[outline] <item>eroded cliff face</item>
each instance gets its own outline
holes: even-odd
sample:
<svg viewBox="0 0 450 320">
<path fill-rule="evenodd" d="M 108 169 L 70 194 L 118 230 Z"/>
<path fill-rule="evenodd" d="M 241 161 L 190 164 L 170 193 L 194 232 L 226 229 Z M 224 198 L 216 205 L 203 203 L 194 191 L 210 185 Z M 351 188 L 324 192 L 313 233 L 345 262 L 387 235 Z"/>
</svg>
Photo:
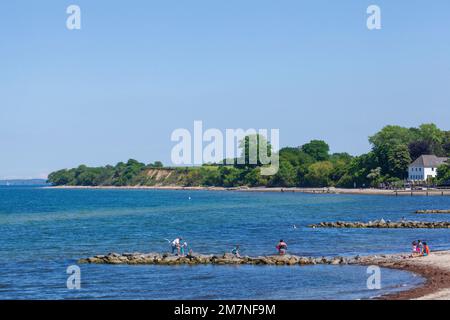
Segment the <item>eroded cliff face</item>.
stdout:
<svg viewBox="0 0 450 320">
<path fill-rule="evenodd" d="M 153 180 L 158 182 L 162 182 L 164 181 L 174 174 L 175 171 L 174 170 L 159 168 L 155 168 L 157 169 L 151 169 L 147 170 L 146 175 L 149 178 Z"/>
<path fill-rule="evenodd" d="M 180 186 L 184 185 L 186 178 L 187 174 L 181 170 L 174 169 L 168 168 L 150 168 L 144 173 L 146 182 L 145 185 L 158 186 Z"/>
</svg>

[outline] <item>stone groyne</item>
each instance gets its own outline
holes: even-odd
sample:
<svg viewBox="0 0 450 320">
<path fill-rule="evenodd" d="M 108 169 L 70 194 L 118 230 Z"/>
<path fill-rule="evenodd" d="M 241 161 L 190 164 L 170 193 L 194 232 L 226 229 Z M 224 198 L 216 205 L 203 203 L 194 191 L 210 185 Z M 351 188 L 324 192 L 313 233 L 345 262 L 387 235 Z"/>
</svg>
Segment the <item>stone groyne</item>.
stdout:
<svg viewBox="0 0 450 320">
<path fill-rule="evenodd" d="M 416 213 L 419 214 L 449 214 L 450 212 L 450 210 L 417 210 Z"/>
<path fill-rule="evenodd" d="M 237 265 L 241 264 L 254 265 L 311 265 L 324 264 L 335 265 L 364 264 L 374 257 L 362 257 L 358 256 L 352 257 L 306 257 L 286 254 L 282 256 L 278 255 L 250 257 L 248 256 L 237 257 L 233 254 L 227 253 L 220 255 L 212 255 L 194 254 L 186 256 L 179 256 L 166 253 L 137 253 L 125 253 L 121 254 L 115 253 L 110 253 L 106 255 L 97 255 L 92 257 L 80 259 L 78 263 L 103 264 L 118 264 L 141 265 L 206 265 L 210 264 L 215 265 Z"/>
<path fill-rule="evenodd" d="M 384 221 L 384 219 L 366 222 L 348 222 L 344 221 L 330 222 L 321 222 L 317 224 L 312 224 L 308 227 L 315 228 L 423 228 L 427 228 L 431 229 L 440 228 L 450 228 L 450 222 L 443 221 L 439 222 L 410 221 L 396 221 L 398 222 Z"/>
</svg>

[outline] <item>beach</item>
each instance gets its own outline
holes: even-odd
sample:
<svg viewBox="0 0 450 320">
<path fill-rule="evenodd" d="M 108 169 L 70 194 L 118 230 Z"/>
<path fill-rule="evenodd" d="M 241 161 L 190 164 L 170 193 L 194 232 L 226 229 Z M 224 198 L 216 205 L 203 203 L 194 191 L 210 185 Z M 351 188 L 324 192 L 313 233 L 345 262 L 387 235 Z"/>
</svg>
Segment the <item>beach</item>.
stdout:
<svg viewBox="0 0 450 320">
<path fill-rule="evenodd" d="M 251 257 L 247 256 L 243 257 L 234 255 L 229 253 L 204 255 L 200 254 L 181 256 L 165 253 L 126 253 L 120 254 L 112 253 L 79 259 L 78 263 L 83 264 L 144 265 L 162 265 L 171 266 L 188 265 L 193 266 L 216 265 L 255 265 L 266 266 L 275 265 L 289 266 L 293 268 L 306 265 L 356 265 L 369 266 L 376 265 L 384 268 L 397 269 L 414 273 L 424 278 L 425 282 L 421 285 L 408 290 L 382 295 L 374 299 L 393 300 L 408 300 L 412 299 L 423 300 L 450 300 L 450 251 L 438 251 L 428 256 L 418 256 L 412 257 L 409 253 L 348 257 L 327 257 L 318 258 L 289 255 L 278 255 Z M 380 278 L 383 283 L 383 271 Z"/>
<path fill-rule="evenodd" d="M 165 190 L 210 191 L 228 191 L 251 192 L 276 192 L 318 194 L 338 194 L 361 195 L 375 195 L 398 196 L 450 196 L 450 189 L 409 190 L 393 190 L 368 188 L 358 189 L 336 188 L 332 187 L 322 188 L 299 188 L 295 187 L 291 188 L 284 188 L 276 187 L 272 188 L 260 187 L 217 187 L 195 186 L 190 187 L 186 186 L 165 186 L 161 185 L 159 186 L 46 186 L 42 188 L 67 189 L 84 189 L 129 190 Z"/>
<path fill-rule="evenodd" d="M 386 295 L 379 298 L 379 299 L 390 300 L 449 300 L 450 298 L 450 251 L 439 251 L 433 252 L 427 257 L 420 257 L 408 258 L 400 260 L 391 258 L 385 259 L 381 258 L 375 259 L 371 262 L 381 267 L 397 269 L 403 270 L 415 273 L 425 278 L 426 282 L 422 285 L 410 290 L 400 292 Z"/>
</svg>

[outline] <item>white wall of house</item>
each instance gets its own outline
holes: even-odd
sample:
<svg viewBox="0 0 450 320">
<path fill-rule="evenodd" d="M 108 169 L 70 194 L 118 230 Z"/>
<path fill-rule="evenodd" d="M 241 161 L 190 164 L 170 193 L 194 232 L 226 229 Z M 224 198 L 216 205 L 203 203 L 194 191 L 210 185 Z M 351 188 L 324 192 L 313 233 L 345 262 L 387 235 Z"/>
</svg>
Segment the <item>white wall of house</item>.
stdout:
<svg viewBox="0 0 450 320">
<path fill-rule="evenodd" d="M 437 173 L 437 168 L 414 167 L 410 166 L 408 170 L 408 179 L 411 181 L 425 181 L 430 177 L 436 177 Z"/>
<path fill-rule="evenodd" d="M 437 175 L 437 168 L 424 168 L 425 176 L 425 180 L 426 180 L 430 177 L 435 178 Z"/>
</svg>

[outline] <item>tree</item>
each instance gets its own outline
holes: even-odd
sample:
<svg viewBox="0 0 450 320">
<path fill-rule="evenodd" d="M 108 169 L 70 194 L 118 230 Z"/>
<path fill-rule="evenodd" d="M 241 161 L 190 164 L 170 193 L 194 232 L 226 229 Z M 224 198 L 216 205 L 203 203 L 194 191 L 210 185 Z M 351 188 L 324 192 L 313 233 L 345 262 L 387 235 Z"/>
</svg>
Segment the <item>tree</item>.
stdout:
<svg viewBox="0 0 450 320">
<path fill-rule="evenodd" d="M 253 168 L 255 169 L 250 169 L 246 175 L 245 173 L 244 179 L 244 183 L 249 186 L 251 187 L 255 187 L 267 185 L 268 181 L 268 177 L 266 176 L 261 176 L 261 169 L 259 168 Z"/>
<path fill-rule="evenodd" d="M 309 167 L 308 172 L 305 176 L 305 180 L 308 186 L 313 187 L 326 187 L 332 185 L 331 175 L 333 171 L 333 164 L 329 161 L 318 162 L 313 164 Z"/>
<path fill-rule="evenodd" d="M 443 185 L 450 185 L 450 163 L 448 162 L 438 167 L 437 172 L 436 181 L 437 179 L 438 184 Z"/>
<path fill-rule="evenodd" d="M 442 144 L 444 137 L 444 132 L 443 132 L 434 124 L 422 124 L 419 128 L 419 133 L 422 140 L 427 142 L 428 143 L 430 147 L 431 153 L 435 154 L 438 156 L 442 156 L 444 152 L 443 147 L 442 149 Z"/>
<path fill-rule="evenodd" d="M 269 185 L 273 187 L 291 187 L 295 186 L 296 182 L 296 171 L 295 169 L 290 162 L 284 161 L 280 161 L 280 164 L 278 172 L 270 178 Z"/>
<path fill-rule="evenodd" d="M 350 188 L 355 187 L 362 187 L 367 185 L 371 182 L 367 177 L 372 169 L 378 168 L 378 161 L 377 157 L 374 152 L 370 152 L 360 156 L 354 157 L 350 162 L 347 167 L 346 173 L 341 177 L 337 183 L 337 186 Z"/>
<path fill-rule="evenodd" d="M 323 141 L 321 140 L 313 140 L 308 143 L 303 145 L 301 148 L 302 151 L 309 155 L 314 159 L 317 161 L 324 161 L 329 159 L 329 145 Z"/>
<path fill-rule="evenodd" d="M 369 138 L 369 142 L 373 145 L 374 149 L 384 148 L 382 146 L 391 146 L 400 144 L 407 145 L 412 141 L 413 141 L 414 135 L 410 129 L 399 126 L 388 125 L 383 128 L 377 133 Z"/>
<path fill-rule="evenodd" d="M 202 185 L 211 186 L 217 186 L 222 185 L 222 181 L 220 173 L 218 168 L 216 167 L 202 167 L 201 169 L 200 167 L 201 177 L 201 183 Z"/>
<path fill-rule="evenodd" d="M 198 186 L 201 184 L 202 180 L 202 174 L 198 168 L 189 168 L 188 172 L 187 173 L 184 178 L 184 185 L 187 186 Z"/>
<path fill-rule="evenodd" d="M 343 153 L 334 153 L 331 155 L 329 160 L 333 162 L 338 161 L 342 161 L 348 163 L 353 159 L 353 156 L 345 152 L 341 152 Z"/>
<path fill-rule="evenodd" d="M 315 160 L 313 157 L 303 151 L 299 147 L 295 148 L 291 147 L 286 147 L 279 150 L 279 154 L 280 160 L 288 161 L 289 162 L 295 167 L 299 166 L 312 164 Z"/>
<path fill-rule="evenodd" d="M 368 173 L 367 178 L 371 181 L 371 185 L 372 187 L 376 187 L 380 184 L 381 180 L 381 169 L 382 168 L 378 167 L 374 169 L 371 169 L 369 175 Z"/>
<path fill-rule="evenodd" d="M 65 185 L 74 185 L 75 183 L 75 179 L 74 170 L 70 170 L 65 169 L 57 171 L 56 171 L 49 174 L 48 178 L 48 182 L 56 186 Z"/>
<path fill-rule="evenodd" d="M 257 134 L 249 135 L 244 137 L 239 143 L 239 147 L 241 150 L 241 158 L 245 164 L 245 166 L 251 167 L 255 167 L 263 165 L 261 161 L 260 152 L 260 148 L 263 156 L 270 157 L 272 152 L 271 145 L 263 135 Z M 264 148 L 266 149 L 264 153 Z"/>
<path fill-rule="evenodd" d="M 235 167 L 229 166 L 224 166 L 219 168 L 220 178 L 222 182 L 224 187 L 232 187 L 239 186 L 241 183 L 241 178 L 242 170 L 239 169 Z"/>
<path fill-rule="evenodd" d="M 414 141 L 409 144 L 408 147 L 411 159 L 414 160 L 418 158 L 422 155 L 426 155 L 432 153 L 430 144 L 426 141 L 422 140 L 417 140 L 419 141 Z"/>
<path fill-rule="evenodd" d="M 348 172 L 348 170 L 351 160 L 350 160 L 343 158 L 331 158 L 333 159 L 329 161 L 333 164 L 333 170 L 330 177 L 333 182 L 336 183 Z"/>
<path fill-rule="evenodd" d="M 449 157 L 450 155 L 450 131 L 445 131 L 443 141 L 443 145 L 442 145 L 445 155 L 445 156 Z"/>
<path fill-rule="evenodd" d="M 116 165 L 115 170 L 113 177 L 113 184 L 118 186 L 133 185 L 137 183 L 138 176 L 142 173 L 145 168 L 145 164 L 139 162 L 133 159 L 129 159 L 126 164 L 122 162 L 120 162 Z"/>
<path fill-rule="evenodd" d="M 411 163 L 411 159 L 408 148 L 404 145 L 396 145 L 388 150 L 387 158 L 388 164 L 388 168 L 389 168 L 388 172 L 392 177 L 396 177 L 401 179 L 406 178 L 407 174 L 407 170 L 410 163 Z"/>
<path fill-rule="evenodd" d="M 150 163 L 148 166 L 152 168 L 163 168 L 164 166 L 162 162 L 160 161 L 155 161 L 154 163 Z"/>
</svg>

